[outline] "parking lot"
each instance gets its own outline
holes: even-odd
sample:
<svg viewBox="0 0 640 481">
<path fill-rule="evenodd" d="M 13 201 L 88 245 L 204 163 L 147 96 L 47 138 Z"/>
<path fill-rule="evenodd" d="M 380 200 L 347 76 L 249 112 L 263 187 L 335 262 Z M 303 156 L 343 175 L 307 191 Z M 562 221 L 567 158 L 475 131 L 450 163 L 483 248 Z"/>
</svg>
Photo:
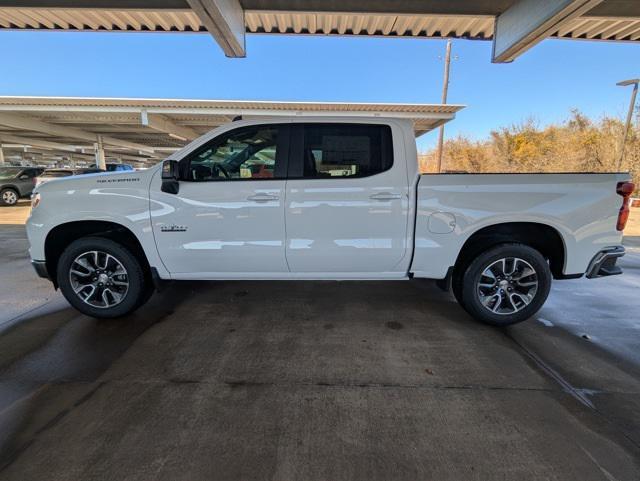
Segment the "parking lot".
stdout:
<svg viewBox="0 0 640 481">
<path fill-rule="evenodd" d="M 0 208 L 0 480 L 181 479 L 331 479 L 439 479 L 526 479 L 640 480 L 640 273 L 640 243 L 637 208 L 633 215 L 621 277 L 556 282 L 547 305 L 535 319 L 503 330 L 476 323 L 447 295 L 428 282 L 228 282 L 176 283 L 154 296 L 151 302 L 128 318 L 101 322 L 76 313 L 46 280 L 38 279 L 29 264 L 23 222 L 29 207 Z"/>
</svg>

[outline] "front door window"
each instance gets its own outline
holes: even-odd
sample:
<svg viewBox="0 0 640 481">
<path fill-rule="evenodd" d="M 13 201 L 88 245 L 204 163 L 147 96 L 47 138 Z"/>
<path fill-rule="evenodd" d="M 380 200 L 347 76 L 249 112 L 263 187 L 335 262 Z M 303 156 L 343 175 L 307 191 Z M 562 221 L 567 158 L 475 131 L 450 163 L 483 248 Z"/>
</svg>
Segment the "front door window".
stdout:
<svg viewBox="0 0 640 481">
<path fill-rule="evenodd" d="M 245 180 L 270 179 L 281 178 L 280 173 L 276 171 L 278 147 L 278 135 L 279 129 L 277 125 L 267 125 L 236 129 L 226 134 L 206 146 L 190 158 L 186 180 L 199 182 L 206 181 Z"/>
</svg>

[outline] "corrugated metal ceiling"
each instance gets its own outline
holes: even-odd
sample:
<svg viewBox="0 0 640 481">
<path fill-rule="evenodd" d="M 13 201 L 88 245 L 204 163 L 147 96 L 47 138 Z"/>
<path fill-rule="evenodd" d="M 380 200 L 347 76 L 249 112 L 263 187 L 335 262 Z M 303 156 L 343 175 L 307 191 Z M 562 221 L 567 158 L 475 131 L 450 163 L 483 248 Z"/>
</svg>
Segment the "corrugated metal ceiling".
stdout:
<svg viewBox="0 0 640 481">
<path fill-rule="evenodd" d="M 331 13 L 246 10 L 245 15 L 246 30 L 250 33 L 370 36 L 408 37 L 492 39 L 495 16 L 394 14 L 380 13 Z M 74 30 L 109 31 L 206 32 L 205 28 L 195 14 L 189 9 L 119 9 L 62 8 L 58 9 L 5 7 L 0 9 L 0 29 Z M 640 17 L 606 17 L 588 16 L 570 21 L 552 36 L 563 38 L 628 41 L 640 41 Z"/>
</svg>

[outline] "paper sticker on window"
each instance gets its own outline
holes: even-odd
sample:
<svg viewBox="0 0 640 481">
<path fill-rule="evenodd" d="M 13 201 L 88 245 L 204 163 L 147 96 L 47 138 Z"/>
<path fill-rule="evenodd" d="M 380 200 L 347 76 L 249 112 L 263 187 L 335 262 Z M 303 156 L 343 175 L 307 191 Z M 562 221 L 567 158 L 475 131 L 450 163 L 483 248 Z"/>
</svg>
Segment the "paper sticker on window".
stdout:
<svg viewBox="0 0 640 481">
<path fill-rule="evenodd" d="M 240 168 L 240 177 L 243 178 L 251 178 L 252 176 L 252 172 L 250 168 Z"/>
<path fill-rule="evenodd" d="M 366 164 L 371 157 L 370 146 L 370 138 L 366 136 L 342 136 L 324 135 L 322 138 L 322 158 L 323 164 L 347 165 L 356 163 L 359 164 Z"/>
</svg>

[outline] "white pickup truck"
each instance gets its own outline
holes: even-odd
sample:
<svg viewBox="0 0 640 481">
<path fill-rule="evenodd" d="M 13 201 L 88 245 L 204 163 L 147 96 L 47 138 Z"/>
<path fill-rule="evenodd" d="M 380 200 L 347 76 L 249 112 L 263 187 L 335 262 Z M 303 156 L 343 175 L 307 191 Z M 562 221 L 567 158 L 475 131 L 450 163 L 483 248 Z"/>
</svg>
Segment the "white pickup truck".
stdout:
<svg viewBox="0 0 640 481">
<path fill-rule="evenodd" d="M 32 199 L 32 211 L 27 226 L 32 262 L 38 274 L 51 280 L 76 309 L 93 317 L 123 316 L 142 305 L 162 280 L 258 279 L 263 280 L 383 280 L 436 279 L 443 288 L 450 288 L 464 309 L 477 319 L 500 326 L 525 320 L 535 314 L 547 298 L 552 278 L 600 277 L 621 273 L 615 261 L 625 253 L 621 241 L 633 187 L 628 174 L 461 174 L 419 175 L 413 122 L 401 119 L 323 116 L 295 117 L 234 121 L 203 136 L 147 171 L 86 175 L 51 181 L 38 187 Z"/>
</svg>

